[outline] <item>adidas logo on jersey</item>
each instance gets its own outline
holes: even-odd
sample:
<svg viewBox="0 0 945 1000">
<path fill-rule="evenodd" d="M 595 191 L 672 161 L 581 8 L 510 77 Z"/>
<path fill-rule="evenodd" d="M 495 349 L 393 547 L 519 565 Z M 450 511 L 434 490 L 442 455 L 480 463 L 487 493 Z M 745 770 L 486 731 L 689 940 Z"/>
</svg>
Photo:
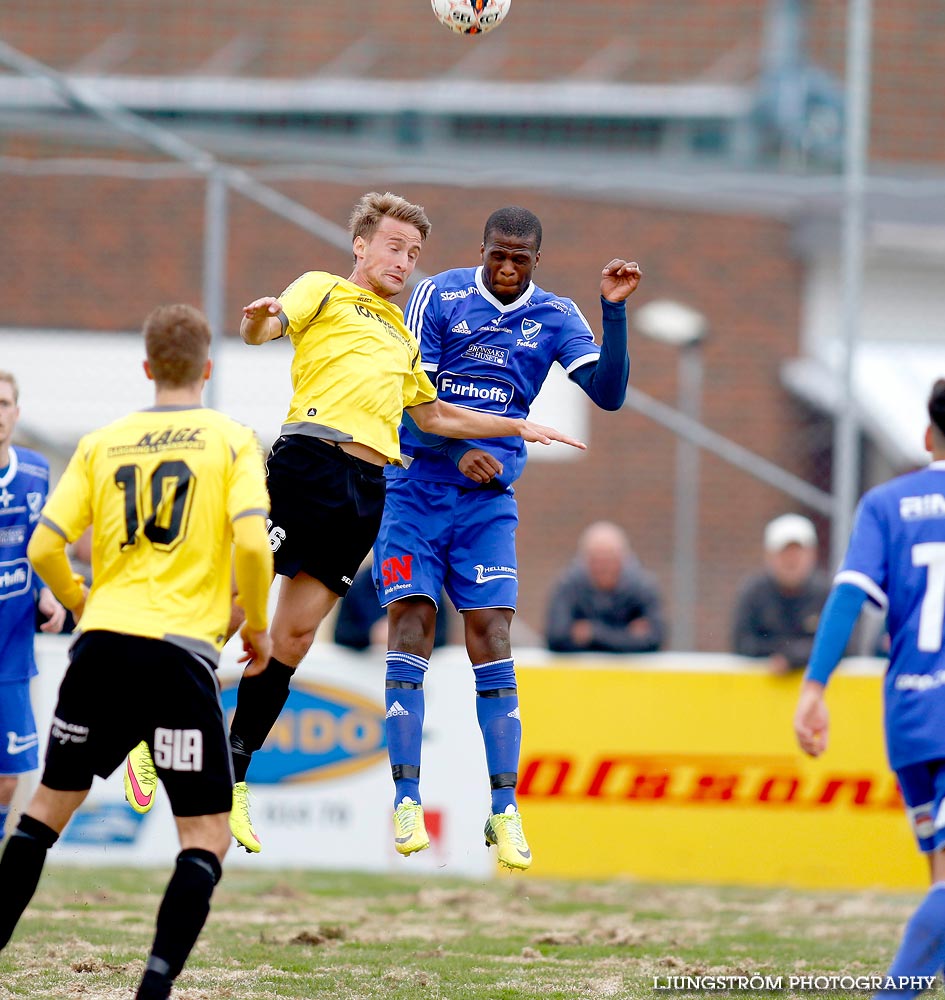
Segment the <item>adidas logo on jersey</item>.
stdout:
<svg viewBox="0 0 945 1000">
<path fill-rule="evenodd" d="M 387 712 L 385 718 L 389 719 L 389 718 L 409 715 L 409 712 L 396 700 L 390 707 Z"/>
<path fill-rule="evenodd" d="M 473 332 L 470 328 L 465 320 L 461 320 L 460 322 L 451 328 L 451 332 L 459 334 L 468 335 Z"/>
</svg>

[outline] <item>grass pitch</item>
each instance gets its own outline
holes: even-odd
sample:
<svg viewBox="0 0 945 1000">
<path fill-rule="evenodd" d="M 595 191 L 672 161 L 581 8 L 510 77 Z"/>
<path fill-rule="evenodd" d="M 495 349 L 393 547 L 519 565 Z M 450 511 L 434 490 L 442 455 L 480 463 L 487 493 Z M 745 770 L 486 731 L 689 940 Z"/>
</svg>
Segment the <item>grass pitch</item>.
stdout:
<svg viewBox="0 0 945 1000">
<path fill-rule="evenodd" d="M 782 989 L 745 992 L 692 990 L 687 995 L 838 998 L 870 995 L 829 989 L 812 992 L 789 989 L 788 976 L 821 974 L 872 975 L 883 973 L 919 897 L 645 885 L 631 882 L 570 882 L 515 876 L 480 882 L 400 876 L 237 869 L 224 873 L 207 926 L 173 994 L 174 1000 L 261 1000 L 306 998 L 410 1000 L 595 1000 L 670 996 L 669 977 L 734 975 L 782 977 Z M 32 904 L 0 960 L 0 998 L 111 999 L 132 998 L 152 936 L 154 917 L 170 870 L 48 868 Z"/>
</svg>

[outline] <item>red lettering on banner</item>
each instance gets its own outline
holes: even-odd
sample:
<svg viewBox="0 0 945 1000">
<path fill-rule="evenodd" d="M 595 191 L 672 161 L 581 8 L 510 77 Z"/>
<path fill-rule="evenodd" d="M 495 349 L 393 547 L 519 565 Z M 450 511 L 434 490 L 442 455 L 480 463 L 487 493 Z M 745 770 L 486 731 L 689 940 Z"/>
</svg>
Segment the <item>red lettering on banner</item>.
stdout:
<svg viewBox="0 0 945 1000">
<path fill-rule="evenodd" d="M 584 794 L 588 797 L 600 797 L 602 794 L 603 786 L 615 762 L 610 760 L 602 760 L 598 765 L 588 785 Z"/>
<path fill-rule="evenodd" d="M 565 781 L 571 768 L 571 762 L 561 758 L 554 759 L 534 758 L 527 763 L 517 784 L 517 793 L 524 796 L 529 795 L 547 797 L 557 796 L 561 795 Z M 546 772 L 551 771 L 551 778 L 549 783 Z M 543 777 L 545 782 L 540 781 Z"/>
<path fill-rule="evenodd" d="M 670 777 L 669 772 L 655 773 L 644 773 L 635 774 L 631 787 L 626 792 L 626 798 L 642 800 L 656 800 L 665 798 L 669 787 Z"/>
<path fill-rule="evenodd" d="M 588 797 L 597 798 L 620 794 L 627 798 L 638 799 L 658 799 L 665 797 L 669 782 L 669 774 L 665 769 L 653 772 L 641 768 L 639 760 L 634 758 L 623 758 L 609 759 L 605 758 L 599 761 L 584 793 Z M 616 779 L 624 770 L 630 770 L 624 782 L 611 781 L 612 790 L 608 788 L 608 780 L 612 777 Z"/>
<path fill-rule="evenodd" d="M 383 585 L 388 586 L 400 580 L 408 582 L 412 579 L 412 555 L 405 555 L 401 557 L 392 557 L 385 560 L 381 563 Z"/>
<path fill-rule="evenodd" d="M 691 797 L 694 801 L 717 800 L 726 801 L 731 799 L 738 783 L 738 775 L 730 775 L 702 774 L 698 778 Z"/>
<path fill-rule="evenodd" d="M 874 783 L 868 778 L 855 778 L 831 777 L 825 780 L 824 787 L 817 801 L 822 804 L 830 804 L 842 790 L 847 789 L 852 791 L 852 804 L 858 806 L 869 805 L 868 799 Z"/>
<path fill-rule="evenodd" d="M 518 790 L 522 796 L 540 799 L 596 800 L 675 805 L 759 805 L 794 808 L 853 807 L 886 810 L 902 808 L 902 801 L 891 775 L 835 774 L 823 778 L 794 771 L 787 762 L 761 758 L 713 758 L 711 768 L 706 757 L 670 754 L 608 757 L 584 760 L 563 755 L 530 757 L 523 760 Z"/>
<path fill-rule="evenodd" d="M 762 784 L 758 796 L 758 801 L 768 803 L 786 803 L 794 801 L 795 796 L 800 786 L 800 782 L 797 777 L 786 775 L 779 775 L 766 778 Z"/>
</svg>

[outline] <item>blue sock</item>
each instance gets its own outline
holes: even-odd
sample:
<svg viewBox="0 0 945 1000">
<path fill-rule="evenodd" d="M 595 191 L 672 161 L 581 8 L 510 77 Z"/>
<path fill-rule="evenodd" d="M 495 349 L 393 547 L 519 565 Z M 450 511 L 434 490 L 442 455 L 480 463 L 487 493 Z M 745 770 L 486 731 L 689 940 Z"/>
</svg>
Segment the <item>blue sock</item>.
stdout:
<svg viewBox="0 0 945 1000">
<path fill-rule="evenodd" d="M 10 808 L 9 806 L 0 804 L 0 843 L 4 839 L 5 829 L 5 825 L 9 814 Z"/>
<path fill-rule="evenodd" d="M 386 654 L 386 715 L 385 724 L 388 752 L 395 788 L 394 809 L 407 797 L 420 804 L 419 782 L 424 705 L 423 679 L 429 660 L 414 654 L 393 650 Z"/>
<path fill-rule="evenodd" d="M 934 977 L 945 964 L 945 883 L 938 882 L 933 885 L 907 925 L 900 947 L 886 976 L 896 979 L 900 977 Z M 901 1000 L 918 996 L 924 989 L 884 990 L 874 994 L 876 998 L 895 998 Z"/>
<path fill-rule="evenodd" d="M 521 741 L 521 726 L 514 665 L 512 658 L 473 666 L 477 695 L 477 715 L 483 738 L 491 788 L 492 813 L 503 813 L 509 805 L 517 808 L 515 793 Z"/>
</svg>

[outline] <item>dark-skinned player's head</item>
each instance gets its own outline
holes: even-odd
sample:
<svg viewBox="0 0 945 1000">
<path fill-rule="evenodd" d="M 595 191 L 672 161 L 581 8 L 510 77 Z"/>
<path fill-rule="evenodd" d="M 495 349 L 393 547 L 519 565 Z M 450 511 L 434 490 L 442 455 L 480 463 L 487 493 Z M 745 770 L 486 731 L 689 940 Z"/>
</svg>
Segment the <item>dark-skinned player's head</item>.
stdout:
<svg viewBox="0 0 945 1000">
<path fill-rule="evenodd" d="M 483 243 L 488 244 L 491 235 L 514 237 L 533 242 L 533 247 L 536 252 L 541 249 L 542 235 L 542 224 L 536 215 L 527 209 L 517 206 L 508 206 L 494 211 L 487 220 L 484 228 Z"/>
<path fill-rule="evenodd" d="M 510 206 L 494 211 L 486 221 L 481 251 L 483 266 L 482 273 L 484 285 L 503 305 L 513 302 L 526 291 L 532 279 L 532 275 L 540 257 L 542 229 L 539 219 L 529 210 L 516 206 Z"/>
<path fill-rule="evenodd" d="M 928 403 L 928 411 L 930 422 L 930 433 L 932 448 L 936 453 L 945 453 L 945 379 L 939 379 L 933 384 Z"/>
<path fill-rule="evenodd" d="M 207 319 L 197 308 L 184 304 L 159 306 L 148 315 L 143 326 L 147 360 L 150 366 L 151 376 L 158 385 L 174 387 L 191 385 L 203 379 L 209 355 L 211 332 Z"/>
</svg>

